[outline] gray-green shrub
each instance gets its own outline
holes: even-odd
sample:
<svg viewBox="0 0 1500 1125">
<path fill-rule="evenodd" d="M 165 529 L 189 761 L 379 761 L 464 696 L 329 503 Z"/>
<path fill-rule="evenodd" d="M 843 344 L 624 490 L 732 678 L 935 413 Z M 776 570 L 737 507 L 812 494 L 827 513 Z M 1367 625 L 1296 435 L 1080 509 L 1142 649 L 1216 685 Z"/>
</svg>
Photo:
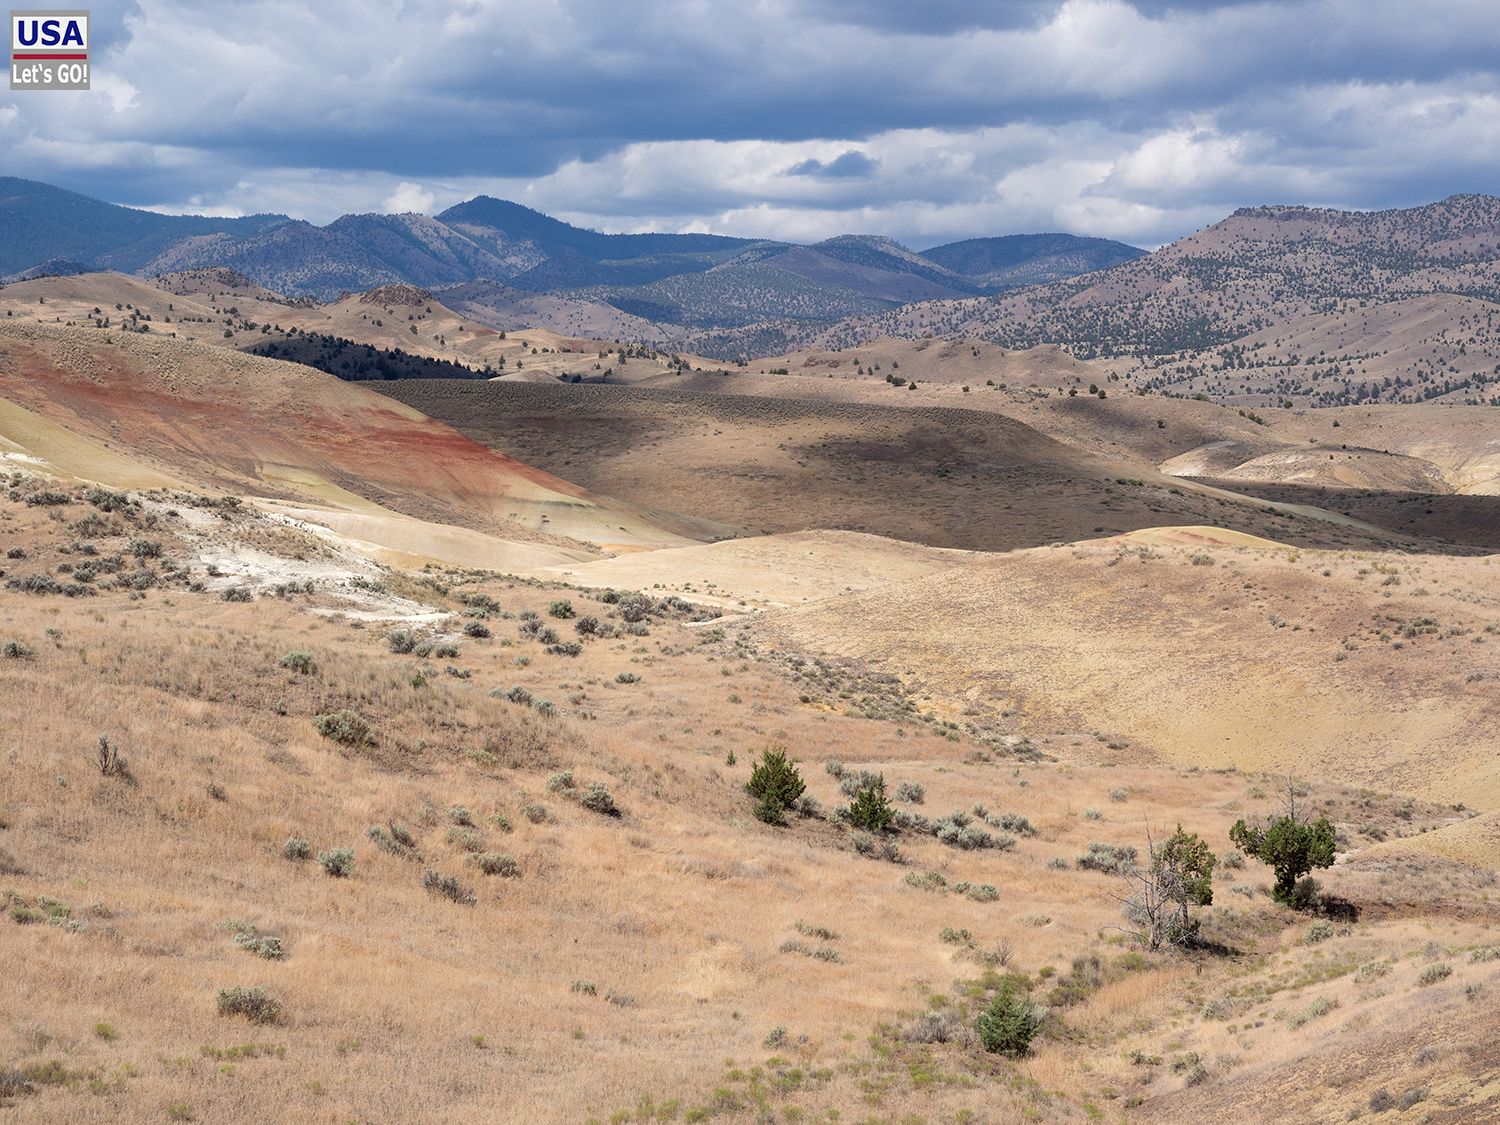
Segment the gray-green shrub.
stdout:
<svg viewBox="0 0 1500 1125">
<path fill-rule="evenodd" d="M 352 873 L 355 861 L 355 851 L 351 848 L 336 848 L 318 853 L 317 861 L 325 873 L 331 877 L 338 878 L 348 878 Z"/>
</svg>

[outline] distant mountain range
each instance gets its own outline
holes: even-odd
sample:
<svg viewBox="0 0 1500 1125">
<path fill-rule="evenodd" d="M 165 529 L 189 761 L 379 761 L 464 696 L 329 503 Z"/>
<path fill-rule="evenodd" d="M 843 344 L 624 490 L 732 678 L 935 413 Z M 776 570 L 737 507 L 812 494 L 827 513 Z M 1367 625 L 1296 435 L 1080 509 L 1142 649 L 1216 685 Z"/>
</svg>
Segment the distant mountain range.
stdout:
<svg viewBox="0 0 1500 1125">
<path fill-rule="evenodd" d="M 806 327 L 888 312 L 908 303 L 990 295 L 1018 286 L 1053 281 L 1139 258 L 1145 251 L 1109 240 L 1054 234 L 973 239 L 917 253 L 884 237 L 846 235 L 809 246 L 702 234 L 605 234 L 573 226 L 518 204 L 481 196 L 431 216 L 410 213 L 346 215 L 323 227 L 275 214 L 233 219 L 164 215 L 122 207 L 34 181 L 0 177 L 0 279 L 103 268 L 145 275 L 223 266 L 277 292 L 325 299 L 390 283 L 411 283 L 444 294 L 451 287 L 470 315 L 494 323 L 522 315 L 511 327 L 543 326 L 569 331 L 590 327 L 657 342 L 711 346 L 721 338 L 734 355 L 736 332 L 769 323 Z M 786 327 L 769 332 L 770 340 L 789 334 Z"/>
<path fill-rule="evenodd" d="M 1462 194 L 1422 206 L 1370 213 L 1295 206 L 1245 207 L 1213 225 L 1151 253 L 1097 272 L 984 298 L 927 301 L 848 320 L 821 331 L 817 338 L 822 346 L 843 346 L 883 335 L 973 337 L 1015 348 L 1057 342 L 1085 358 L 1100 355 L 1164 355 L 1214 348 L 1311 315 L 1347 316 L 1386 302 L 1443 294 L 1500 303 L 1500 197 Z M 927 252 L 927 257 L 953 265 L 957 244 Z M 970 276 L 985 277 L 977 254 L 966 266 Z"/>
</svg>

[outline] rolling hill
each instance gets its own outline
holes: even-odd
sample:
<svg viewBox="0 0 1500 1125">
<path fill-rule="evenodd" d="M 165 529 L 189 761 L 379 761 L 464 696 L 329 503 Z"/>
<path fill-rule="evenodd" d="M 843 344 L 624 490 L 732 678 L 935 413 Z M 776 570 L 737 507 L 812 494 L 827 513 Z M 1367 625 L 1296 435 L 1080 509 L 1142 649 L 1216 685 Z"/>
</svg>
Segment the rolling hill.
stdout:
<svg viewBox="0 0 1500 1125">
<path fill-rule="evenodd" d="M 637 504 L 683 511 L 754 534 L 834 528 L 952 549 L 999 551 L 1177 523 L 1213 523 L 1284 541 L 1331 546 L 1420 545 L 1404 536 L 1331 512 L 1275 505 L 1053 440 L 1023 422 L 988 412 L 951 407 L 878 405 L 693 390 L 696 381 L 726 378 L 707 374 L 680 381 L 677 387 L 590 386 L 450 380 L 405 380 L 370 385 L 508 455 Z"/>
<path fill-rule="evenodd" d="M 1443 293 L 1491 301 L 1500 296 L 1500 198 L 1465 194 L 1414 208 L 1369 213 L 1282 206 L 1241 209 L 1222 221 L 1138 259 L 1099 272 L 992 298 L 917 303 L 863 322 L 850 322 L 828 332 L 823 342 L 854 343 L 878 335 L 974 336 L 1011 346 L 1058 342 L 1083 356 L 1194 351 L 1229 342 L 1311 314 L 1350 314 L 1364 305 Z"/>
<path fill-rule="evenodd" d="M 1154 530 L 1064 547 L 1017 552 L 765 618 L 755 628 L 768 641 L 899 676 L 909 689 L 940 704 L 950 716 L 1008 713 L 1042 730 L 1092 728 L 1142 754 L 1200 767 L 1309 774 L 1367 787 L 1389 787 L 1442 802 L 1500 803 L 1500 767 L 1489 753 L 1500 717 L 1492 705 L 1487 646 L 1473 643 L 1498 629 L 1487 559 L 1417 558 L 1295 550 L 1210 528 L 1188 528 L 1171 537 Z"/>
<path fill-rule="evenodd" d="M 0 392 L 17 418 L 33 419 L 6 436 L 12 444 L 75 477 L 97 479 L 87 467 L 99 448 L 126 449 L 145 471 L 195 485 L 266 498 L 350 537 L 416 555 L 443 552 L 427 543 L 433 525 L 450 525 L 479 535 L 455 537 L 469 545 L 464 558 L 472 565 L 515 564 L 515 558 L 581 559 L 615 546 L 678 545 L 713 534 L 706 524 L 606 501 L 568 482 L 486 448 L 409 408 L 301 365 L 248 356 L 227 349 L 160 337 L 0 322 Z M 29 451 L 31 431 L 46 434 L 51 451 Z M 476 547 L 487 541 L 492 548 L 487 564 Z"/>
</svg>

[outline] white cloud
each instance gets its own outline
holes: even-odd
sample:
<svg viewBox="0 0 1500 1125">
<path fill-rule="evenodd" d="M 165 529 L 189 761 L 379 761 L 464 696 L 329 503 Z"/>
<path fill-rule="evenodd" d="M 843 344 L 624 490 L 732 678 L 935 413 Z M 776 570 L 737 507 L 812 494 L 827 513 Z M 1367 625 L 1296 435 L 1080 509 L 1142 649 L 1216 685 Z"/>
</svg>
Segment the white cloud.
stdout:
<svg viewBox="0 0 1500 1125">
<path fill-rule="evenodd" d="M 98 51 L 92 95 L 19 96 L 0 108 L 4 173 L 42 178 L 121 201 L 218 212 L 281 211 L 323 223 L 346 211 L 439 209 L 479 192 L 504 196 L 607 230 L 713 230 L 804 239 L 859 229 L 919 241 L 1057 227 L 1154 244 L 1242 205 L 1270 200 L 1371 206 L 1400 204 L 1500 183 L 1500 28 L 1489 0 L 1259 0 L 1248 2 L 1026 0 L 1009 17 L 984 0 L 936 0 L 922 9 L 896 0 L 764 0 L 740 5 L 676 0 L 408 0 L 376 12 L 361 0 L 238 5 L 231 20 L 200 0 L 138 0 Z M 854 151 L 859 175 L 792 175 L 789 170 L 827 168 Z"/>
<path fill-rule="evenodd" d="M 423 188 L 420 184 L 404 181 L 382 202 L 382 211 L 397 213 L 413 212 L 426 213 L 432 208 L 435 198 L 434 193 Z"/>
</svg>

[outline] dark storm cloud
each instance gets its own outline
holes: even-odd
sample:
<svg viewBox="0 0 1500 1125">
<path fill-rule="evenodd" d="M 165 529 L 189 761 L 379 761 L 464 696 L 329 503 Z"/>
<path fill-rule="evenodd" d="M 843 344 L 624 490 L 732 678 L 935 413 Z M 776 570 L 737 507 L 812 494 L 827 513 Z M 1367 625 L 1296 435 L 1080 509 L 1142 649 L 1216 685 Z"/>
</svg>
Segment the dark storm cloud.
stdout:
<svg viewBox="0 0 1500 1125">
<path fill-rule="evenodd" d="M 1379 207 L 1491 187 L 1500 171 L 1495 58 L 1500 39 L 1491 3 L 1474 0 L 1258 0 L 1250 3 L 1099 0 L 900 0 L 639 0 L 514 0 L 459 3 L 413 0 L 382 10 L 354 0 L 207 5 L 195 0 L 145 0 L 95 9 L 95 89 L 91 94 L 0 94 L 0 172 L 42 178 L 124 202 L 206 210 L 280 210 L 325 222 L 340 211 L 429 202 L 435 208 L 484 190 L 615 230 L 658 226 L 792 237 L 868 229 L 912 240 L 1059 227 L 1153 243 L 1265 198 Z"/>
</svg>

